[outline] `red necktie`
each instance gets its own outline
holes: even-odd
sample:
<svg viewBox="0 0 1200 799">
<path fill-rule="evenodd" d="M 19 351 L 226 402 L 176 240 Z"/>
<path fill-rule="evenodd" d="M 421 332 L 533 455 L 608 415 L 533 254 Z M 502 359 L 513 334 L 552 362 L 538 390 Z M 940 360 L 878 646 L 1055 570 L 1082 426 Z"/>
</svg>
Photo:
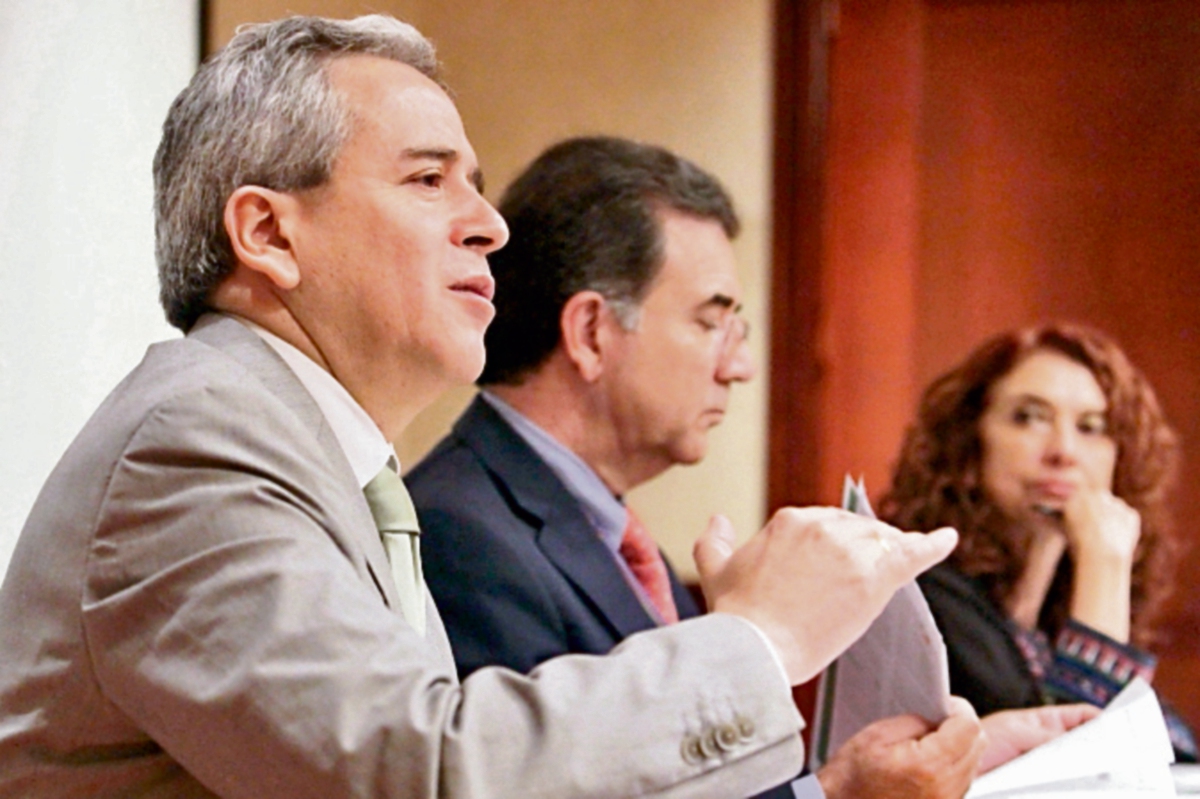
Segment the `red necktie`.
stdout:
<svg viewBox="0 0 1200 799">
<path fill-rule="evenodd" d="M 635 577 L 642 586 L 663 621 L 667 623 L 679 622 L 678 612 L 673 599 L 669 578 L 665 563 L 657 546 L 633 511 L 629 508 L 627 526 L 618 551 L 626 562 Z"/>
</svg>

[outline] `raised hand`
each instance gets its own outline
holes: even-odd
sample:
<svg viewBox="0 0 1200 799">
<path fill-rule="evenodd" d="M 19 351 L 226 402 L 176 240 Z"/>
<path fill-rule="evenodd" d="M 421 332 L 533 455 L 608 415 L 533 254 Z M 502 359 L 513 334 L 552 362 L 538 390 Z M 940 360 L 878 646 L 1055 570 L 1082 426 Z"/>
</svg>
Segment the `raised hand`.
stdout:
<svg viewBox="0 0 1200 799">
<path fill-rule="evenodd" d="M 1120 642 L 1127 642 L 1129 638 L 1131 577 L 1136 546 L 1140 535 L 1140 517 L 1137 511 L 1106 489 L 1084 488 L 1074 493 L 1064 507 L 1063 524 L 1075 569 L 1070 611 L 1072 618 Z"/>
<path fill-rule="evenodd" d="M 1082 488 L 1072 495 L 1063 508 L 1063 527 L 1075 559 L 1100 558 L 1131 564 L 1140 534 L 1140 516 L 1136 510 L 1106 489 Z"/>
<path fill-rule="evenodd" d="M 793 685 L 810 680 L 861 635 L 889 601 L 896 589 L 947 556 L 957 543 L 957 533 L 948 527 L 930 534 L 905 533 L 882 522 L 833 508 L 786 508 L 777 512 L 765 528 L 734 552 L 733 528 L 724 517 L 715 517 L 697 541 L 694 553 L 705 597 L 711 610 L 742 616 L 757 625 L 773 643 Z"/>
</svg>

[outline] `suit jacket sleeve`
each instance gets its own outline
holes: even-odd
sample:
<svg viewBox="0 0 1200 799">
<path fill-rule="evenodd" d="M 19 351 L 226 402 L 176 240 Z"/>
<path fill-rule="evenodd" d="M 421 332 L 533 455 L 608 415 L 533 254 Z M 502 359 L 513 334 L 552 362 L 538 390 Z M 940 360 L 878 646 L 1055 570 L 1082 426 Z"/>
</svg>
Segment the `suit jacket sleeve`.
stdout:
<svg viewBox="0 0 1200 799">
<path fill-rule="evenodd" d="M 448 436 L 407 478 L 420 515 L 426 576 L 448 630 L 460 674 L 465 676 L 494 663 L 529 673 L 544 661 L 567 654 L 606 654 L 628 637 L 656 626 L 615 565 L 615 557 L 596 535 L 572 496 L 541 460 L 487 405 L 477 399 Z M 667 564 L 681 619 L 696 617 L 700 610 Z M 796 799 L 791 786 L 785 783 L 759 795 L 756 799 Z"/>
<path fill-rule="evenodd" d="M 415 495 L 421 505 L 422 545 L 428 579 L 446 623 L 459 672 L 464 677 L 490 665 L 501 665 L 527 674 L 545 661 L 571 653 L 605 654 L 621 642 L 581 607 L 583 600 L 553 573 L 547 574 L 544 562 L 519 553 L 520 540 L 496 534 L 504 514 L 490 512 L 485 495 L 473 494 L 471 503 L 457 503 L 455 509 L 437 503 L 420 503 L 430 495 L 417 489 Z M 696 606 L 672 573 L 672 584 L 684 619 L 697 615 Z M 789 782 L 755 795 L 754 799 L 795 799 L 796 793 Z M 822 797 L 818 785 L 815 793 L 804 794 L 809 797 Z M 579 605 L 579 613 L 565 610 Z"/>
<path fill-rule="evenodd" d="M 425 640 L 387 608 L 360 566 L 362 540 L 374 532 L 355 527 L 344 505 L 362 500 L 325 489 L 338 476 L 320 467 L 321 452 L 294 429 L 283 411 L 242 386 L 223 384 L 160 406 L 135 430 L 112 473 L 90 545 L 82 619 L 95 681 L 109 701 L 210 790 L 227 797 L 379 796 L 384 797 L 603 797 L 642 795 L 704 797 L 750 793 L 787 778 L 801 758 L 797 716 L 768 653 L 754 631 L 738 618 L 715 616 L 632 637 L 608 657 L 562 657 L 526 676 L 502 669 L 484 669 L 461 685 Z M 235 410 L 253 421 L 243 426 L 223 421 Z"/>
</svg>

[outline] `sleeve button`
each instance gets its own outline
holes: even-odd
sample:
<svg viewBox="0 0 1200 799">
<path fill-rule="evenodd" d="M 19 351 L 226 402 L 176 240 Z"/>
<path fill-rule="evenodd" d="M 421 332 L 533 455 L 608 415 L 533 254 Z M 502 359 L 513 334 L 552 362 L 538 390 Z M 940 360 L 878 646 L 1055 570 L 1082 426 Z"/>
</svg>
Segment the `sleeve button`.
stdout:
<svg viewBox="0 0 1200 799">
<path fill-rule="evenodd" d="M 702 747 L 700 735 L 689 735 L 684 740 L 682 748 L 682 754 L 685 761 L 689 763 L 699 763 L 705 759 L 705 755 Z"/>
<path fill-rule="evenodd" d="M 700 741 L 700 748 L 703 753 L 705 758 L 713 758 L 719 755 L 721 748 L 718 743 L 716 728 L 708 728 L 704 733 Z"/>
<path fill-rule="evenodd" d="M 737 721 L 737 730 L 738 734 L 743 741 L 747 741 L 751 739 L 755 732 L 755 727 L 754 723 L 751 719 L 744 717 L 739 717 Z"/>
<path fill-rule="evenodd" d="M 732 724 L 723 724 L 716 730 L 716 743 L 722 750 L 727 752 L 733 749 L 741 740 L 738 728 Z"/>
</svg>

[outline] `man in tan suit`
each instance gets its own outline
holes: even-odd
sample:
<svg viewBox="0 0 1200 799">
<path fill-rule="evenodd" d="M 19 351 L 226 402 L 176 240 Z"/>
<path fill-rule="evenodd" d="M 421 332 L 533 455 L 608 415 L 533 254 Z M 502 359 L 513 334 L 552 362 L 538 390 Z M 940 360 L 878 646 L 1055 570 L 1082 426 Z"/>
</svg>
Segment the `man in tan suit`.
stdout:
<svg viewBox="0 0 1200 799">
<path fill-rule="evenodd" d="M 390 443 L 440 391 L 478 376 L 494 287 L 484 258 L 508 238 L 504 222 L 480 194 L 481 174 L 455 108 L 437 80 L 433 49 L 414 29 L 387 17 L 346 22 L 298 18 L 244 30 L 199 72 L 171 107 L 155 163 L 158 257 L 164 307 L 185 338 L 156 345 L 95 413 L 51 475 L 26 523 L 0 594 L 0 796 L 461 797 L 742 796 L 784 780 L 801 766 L 800 719 L 787 700 L 790 685 L 810 678 L 862 632 L 898 586 L 951 551 L 955 534 L 912 535 L 831 509 L 787 509 L 737 552 L 726 529 L 712 529 L 697 545 L 697 562 L 712 615 L 633 637 L 607 657 L 558 658 L 529 676 L 488 668 L 458 683 L 442 626 L 412 562 L 406 572 L 389 560 L 363 492 L 396 465 Z"/>
</svg>

